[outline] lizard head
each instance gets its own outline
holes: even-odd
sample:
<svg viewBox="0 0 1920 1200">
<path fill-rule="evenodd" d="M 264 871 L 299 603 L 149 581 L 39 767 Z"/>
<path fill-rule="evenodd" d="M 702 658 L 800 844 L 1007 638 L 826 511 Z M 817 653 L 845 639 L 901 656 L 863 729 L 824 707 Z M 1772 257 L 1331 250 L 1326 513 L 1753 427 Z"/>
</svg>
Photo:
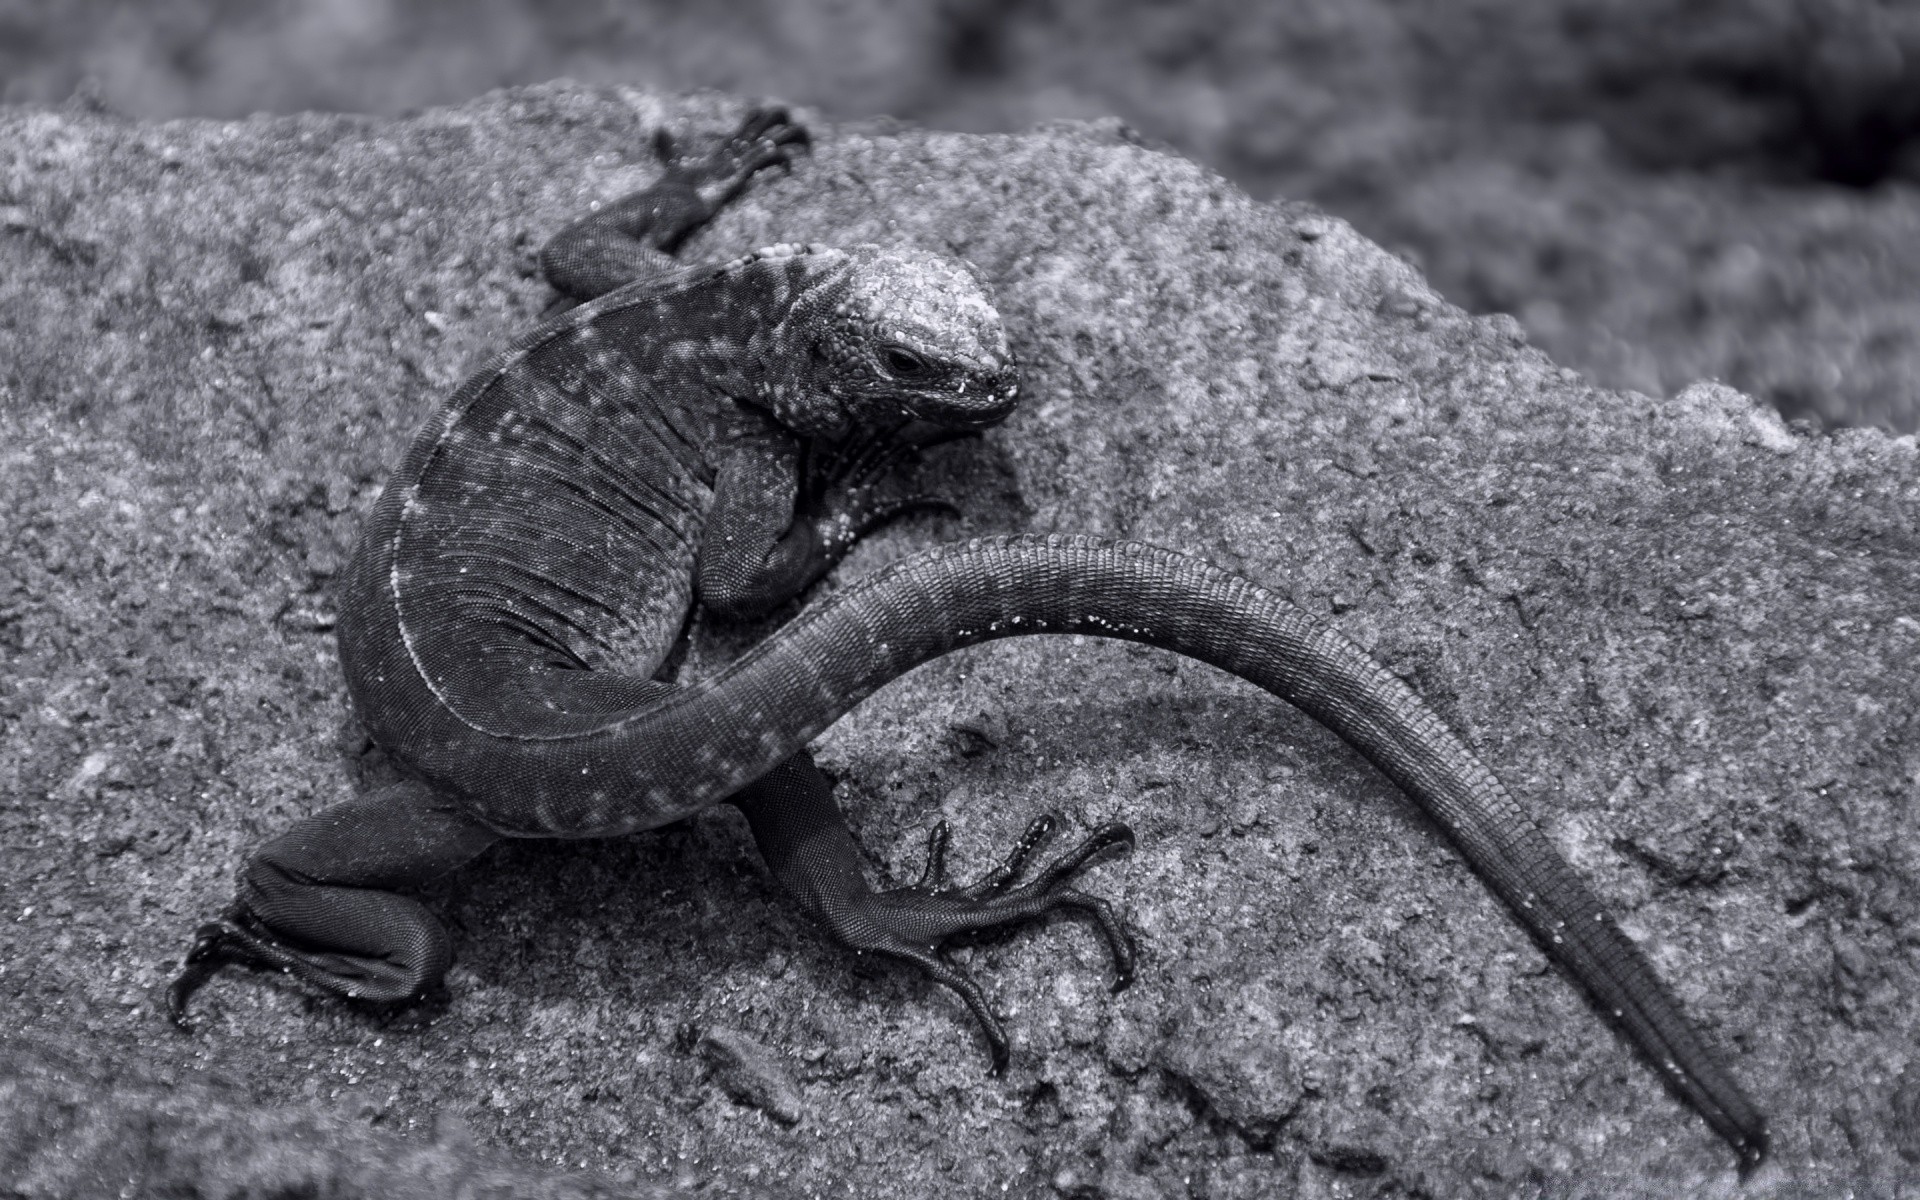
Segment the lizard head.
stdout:
<svg viewBox="0 0 1920 1200">
<path fill-rule="evenodd" d="M 882 426 L 908 418 L 961 429 L 986 427 L 1010 415 L 1018 398 L 1018 369 L 984 278 L 966 261 L 917 250 L 867 246 L 846 250 L 842 276 L 821 316 L 812 356 L 813 383 L 834 409 L 830 423 L 841 426 Z"/>
</svg>

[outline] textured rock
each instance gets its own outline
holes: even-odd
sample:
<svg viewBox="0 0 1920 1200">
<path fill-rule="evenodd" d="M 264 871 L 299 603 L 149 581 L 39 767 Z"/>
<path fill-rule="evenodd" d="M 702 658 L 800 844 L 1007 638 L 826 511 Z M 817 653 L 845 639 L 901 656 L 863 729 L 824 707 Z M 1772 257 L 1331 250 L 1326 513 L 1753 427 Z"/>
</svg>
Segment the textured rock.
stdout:
<svg viewBox="0 0 1920 1200">
<path fill-rule="evenodd" d="M 791 1126 L 799 1123 L 804 1115 L 801 1097 L 782 1063 L 761 1044 L 734 1031 L 723 1028 L 712 1028 L 695 1034 L 697 1050 L 708 1065 L 713 1080 L 736 1102 L 762 1111 L 781 1125 Z"/>
<path fill-rule="evenodd" d="M 1413 170 L 1345 211 L 1372 235 L 1411 253 L 1450 299 L 1476 310 L 1513 312 L 1543 349 L 1614 386 L 1670 396 L 1700 377 L 1717 377 L 1742 387 L 1789 416 L 1829 424 L 1870 424 L 1908 433 L 1920 428 L 1920 306 L 1911 283 L 1920 271 L 1920 187 L 1893 183 L 1868 191 L 1818 184 L 1778 184 L 1699 173 L 1650 174 L 1616 162 L 1582 131 L 1517 135 L 1535 151 L 1524 164 L 1500 160 L 1513 146 L 1465 153 Z"/>
<path fill-rule="evenodd" d="M 995 1080 L 962 1009 L 911 976 L 848 961 L 781 906 L 731 812 L 611 843 L 506 845 L 426 894 L 456 927 L 449 995 L 401 1014 L 363 1013 L 276 979 L 229 972 L 202 993 L 197 1036 L 173 1034 L 154 1007 L 193 924 L 224 904 L 237 858 L 264 834 L 345 794 L 376 762 L 347 718 L 331 642 L 330 581 L 404 439 L 465 370 L 544 307 L 531 252 L 568 217 L 649 180 L 652 128 L 705 137 L 737 120 L 738 103 L 551 86 L 391 122 L 324 116 L 142 126 L 76 112 L 0 111 L 0 654 L 0 994 L 14 1023 L 82 1064 L 112 1061 L 163 1080 L 198 1076 L 296 1114 L 376 1096 L 380 1130 L 424 1143 L 435 1112 L 463 1113 L 480 1145 L 555 1169 L 875 1195 L 1262 1193 L 1368 1187 L 1434 1194 L 1680 1195 L 1731 1181 L 1731 1155 L 1669 1097 L 1387 784 L 1324 732 L 1248 688 L 1142 648 L 1026 639 L 944 659 L 887 690 L 822 740 L 854 823 L 880 858 L 908 872 L 936 813 L 953 820 L 955 868 L 987 863 L 1040 810 L 1135 823 L 1141 848 L 1094 881 L 1129 909 L 1146 952 L 1140 979 L 1115 998 L 1091 931 L 1067 922 L 959 953 L 980 971 L 1016 1038 L 1012 1072 Z M 943 448 L 927 473 L 968 515 L 895 528 L 846 565 L 850 575 L 938 537 L 1017 528 L 1136 537 L 1212 557 L 1329 616 L 1425 693 L 1506 779 L 1621 916 L 1775 1120 L 1777 1159 L 1745 1193 L 1888 1192 L 1908 1169 L 1915 980 L 1920 596 L 1914 440 L 1864 432 L 1808 437 L 1732 390 L 1702 385 L 1666 402 L 1595 389 L 1525 347 L 1512 320 L 1465 318 L 1405 265 L 1312 209 L 1254 203 L 1213 175 L 1094 127 L 1006 138 L 822 131 L 814 159 L 725 215 L 690 251 L 714 256 L 783 239 L 911 242 L 967 255 L 995 280 L 1026 371 L 1026 409 L 978 445 Z M 805 1120 L 789 1128 L 729 1099 L 676 1032 L 690 1025 L 778 1049 Z M 1279 1049 L 1241 1054 L 1196 1032 L 1218 1019 Z"/>
<path fill-rule="evenodd" d="M 437 1120 L 430 1139 L 405 1139 L 379 1130 L 386 1106 L 368 1093 L 350 1094 L 329 1105 L 256 1107 L 230 1085 L 163 1068 L 153 1077 L 112 1062 L 106 1055 L 61 1050 L 40 1039 L 0 1039 L 0 1173 L 10 1198 L 206 1196 L 237 1197 L 380 1197 L 384 1200 L 440 1200 L 447 1197 L 512 1197 L 518 1200 L 658 1200 L 675 1192 L 667 1186 L 623 1186 L 588 1173 L 543 1170 L 479 1148 L 458 1119 Z"/>
<path fill-rule="evenodd" d="M 880 0 L 629 0 L 619 5 L 561 6 L 539 0 L 340 0 L 319 10 L 305 0 L 254 0 L 241 19 L 224 0 L 129 6 L 117 0 L 68 0 L 11 22 L 0 42 L 0 98 L 57 102 L 76 92 L 141 116 L 319 109 L 395 112 L 468 97 L 489 86 L 559 77 L 783 95 L 845 118 L 885 112 L 938 128 L 1015 129 L 1050 117 L 1114 115 L 1262 194 L 1315 201 L 1418 265 L 1443 296 L 1473 311 L 1515 313 L 1538 347 L 1602 385 L 1669 397 L 1699 378 L 1720 378 L 1800 419 L 1920 430 L 1920 316 L 1912 285 L 1920 255 L 1920 8 L 1874 0 L 1729 0 L 1677 7 L 1668 0 L 1460 0 L 1425 6 L 1394 0 L 1307 0 L 1260 6 L 1233 0 L 1053 0 L 1045 5 L 968 0 L 909 6 Z"/>
</svg>

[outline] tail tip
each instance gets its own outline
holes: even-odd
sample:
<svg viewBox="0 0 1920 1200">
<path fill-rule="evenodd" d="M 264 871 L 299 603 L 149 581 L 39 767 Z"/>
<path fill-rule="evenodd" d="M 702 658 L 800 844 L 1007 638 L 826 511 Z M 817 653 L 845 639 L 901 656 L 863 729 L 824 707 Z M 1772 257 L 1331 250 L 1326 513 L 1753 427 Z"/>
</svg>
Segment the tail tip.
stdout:
<svg viewBox="0 0 1920 1200">
<path fill-rule="evenodd" d="M 1739 1177 L 1745 1181 L 1762 1166 L 1770 1150 L 1770 1138 L 1764 1127 L 1757 1125 L 1752 1129 L 1744 1132 L 1733 1144 L 1739 1159 Z"/>
</svg>

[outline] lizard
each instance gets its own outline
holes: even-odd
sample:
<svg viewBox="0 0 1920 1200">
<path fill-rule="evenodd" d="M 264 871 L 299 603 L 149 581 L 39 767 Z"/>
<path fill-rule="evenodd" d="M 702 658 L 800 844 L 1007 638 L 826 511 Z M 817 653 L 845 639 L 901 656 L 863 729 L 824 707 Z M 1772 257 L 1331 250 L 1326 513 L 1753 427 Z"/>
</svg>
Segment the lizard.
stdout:
<svg viewBox="0 0 1920 1200">
<path fill-rule="evenodd" d="M 339 586 L 337 628 L 343 670 L 356 717 L 408 774 L 296 823 L 243 861 L 233 904 L 197 932 L 165 1005 L 183 1029 L 190 996 L 226 963 L 280 970 L 360 1002 L 410 1003 L 442 981 L 452 943 L 436 916 L 404 890 L 467 864 L 502 837 L 597 838 L 655 829 L 722 801 L 739 807 L 774 880 L 834 939 L 855 951 L 901 961 L 955 992 L 982 1032 L 996 1072 L 1009 1062 L 1008 1036 L 977 979 L 940 952 L 947 942 L 1071 909 L 1090 916 L 1106 940 L 1119 988 L 1131 978 L 1137 950 L 1111 903 L 1076 886 L 1093 859 L 1134 845 L 1125 823 L 1105 824 L 1028 877 L 1055 818 L 1036 819 L 1002 862 L 969 886 L 948 879 L 946 823 L 933 827 L 918 883 L 875 891 L 809 742 L 874 691 L 920 664 L 979 642 L 1016 635 L 1079 634 L 1137 641 L 1220 667 L 1301 709 L 1359 751 L 1421 807 L 1516 918 L 1751 1170 L 1768 1151 L 1765 1118 L 1689 1022 L 1652 967 L 1509 791 L 1411 688 L 1331 627 L 1260 585 L 1171 550 L 1083 537 L 1009 535 L 933 547 L 836 589 L 704 680 L 680 684 L 673 660 L 696 604 L 723 621 L 763 616 L 810 590 L 862 537 L 930 500 L 881 485 L 916 447 L 909 426 L 963 436 L 1001 423 L 1019 402 L 1019 368 L 986 278 L 967 261 L 918 249 L 777 244 L 718 264 L 682 264 L 673 253 L 766 168 L 791 165 L 810 138 L 782 109 L 759 108 L 718 148 L 697 156 L 656 141 L 666 168 L 654 183 L 566 227 L 541 250 L 541 268 L 566 305 L 470 375 L 419 431 L 373 508 Z"/>
</svg>

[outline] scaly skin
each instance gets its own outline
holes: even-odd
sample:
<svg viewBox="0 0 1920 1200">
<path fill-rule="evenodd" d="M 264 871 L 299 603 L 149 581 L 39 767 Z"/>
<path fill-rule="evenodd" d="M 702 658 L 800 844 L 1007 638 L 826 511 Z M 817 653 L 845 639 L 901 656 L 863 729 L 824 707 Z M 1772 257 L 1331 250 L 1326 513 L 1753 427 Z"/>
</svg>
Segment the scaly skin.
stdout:
<svg viewBox="0 0 1920 1200">
<path fill-rule="evenodd" d="M 1693 1030 L 1645 960 L 1504 787 L 1416 695 L 1337 633 L 1257 585 L 1166 550 L 1074 538 L 1001 537 L 937 549 L 903 561 L 814 605 L 716 676 L 686 687 L 659 677 L 696 598 L 720 615 L 760 614 L 806 589 L 872 527 L 921 502 L 882 486 L 898 445 L 882 435 L 909 420 L 968 430 L 1004 419 L 1017 397 L 1017 369 L 984 284 L 967 264 L 917 251 L 778 246 L 721 265 L 655 270 L 685 233 L 804 140 L 778 113 L 761 113 L 716 156 L 674 166 L 662 183 L 574 227 L 542 256 L 551 278 L 587 302 L 537 328 L 470 378 L 418 435 L 371 517 L 341 591 L 339 637 L 349 690 L 368 731 L 418 777 L 303 821 L 248 860 L 234 908 L 202 931 L 171 999 L 176 1016 L 203 979 L 225 961 L 278 967 L 350 997 L 407 1001 L 439 981 L 451 953 L 437 920 L 395 890 L 461 865 L 501 836 L 594 837 L 651 829 L 723 800 L 740 805 L 775 876 L 842 943 L 908 961 L 961 994 L 1003 1065 L 1007 1039 L 978 985 L 936 952 L 946 939 L 1072 907 L 1094 915 L 1126 982 L 1132 945 L 1108 904 L 1071 886 L 1086 861 L 1133 838 L 1122 825 L 1099 830 L 1025 884 L 1019 877 L 1051 821 L 1038 821 L 1004 865 L 970 888 L 946 883 L 943 828 L 933 834 L 926 875 L 916 886 L 875 893 L 806 744 L 876 689 L 932 658 L 997 637 L 1067 632 L 1135 640 L 1216 665 L 1301 708 L 1363 753 L 1433 818 L 1487 884 L 1749 1167 L 1765 1155 L 1765 1121 Z"/>
</svg>

